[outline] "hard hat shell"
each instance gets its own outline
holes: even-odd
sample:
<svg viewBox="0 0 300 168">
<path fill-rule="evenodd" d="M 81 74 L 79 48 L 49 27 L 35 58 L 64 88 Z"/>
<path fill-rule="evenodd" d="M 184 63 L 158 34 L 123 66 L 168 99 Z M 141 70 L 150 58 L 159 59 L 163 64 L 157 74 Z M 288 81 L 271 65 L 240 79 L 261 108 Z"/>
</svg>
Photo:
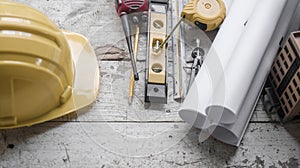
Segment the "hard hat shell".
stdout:
<svg viewBox="0 0 300 168">
<path fill-rule="evenodd" d="M 81 35 L 61 30 L 43 14 L 31 7 L 18 3 L 0 0 L 0 129 L 28 126 L 56 118 L 69 113 L 77 109 L 85 106 L 93 102 L 97 95 L 99 80 L 99 73 L 96 56 L 88 41 Z"/>
</svg>

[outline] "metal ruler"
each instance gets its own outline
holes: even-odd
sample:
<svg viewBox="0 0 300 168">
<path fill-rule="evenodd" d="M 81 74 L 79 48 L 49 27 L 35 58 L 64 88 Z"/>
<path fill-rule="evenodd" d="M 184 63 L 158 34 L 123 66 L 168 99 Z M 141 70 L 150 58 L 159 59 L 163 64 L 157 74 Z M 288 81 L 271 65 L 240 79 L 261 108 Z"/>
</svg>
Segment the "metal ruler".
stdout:
<svg viewBox="0 0 300 168">
<path fill-rule="evenodd" d="M 175 100 L 182 99 L 186 96 L 186 91 L 187 85 L 185 81 L 184 83 L 184 79 L 186 79 L 187 75 L 183 70 L 183 68 L 185 65 L 185 54 L 186 56 L 185 49 L 185 45 L 184 32 L 181 27 L 174 33 L 172 42 L 173 54 L 173 83 L 173 97 Z M 172 9 L 171 11 L 173 19 L 172 20 L 172 28 L 180 19 L 181 12 L 185 5 L 188 1 L 186 0 L 173 0 L 172 3 Z"/>
</svg>

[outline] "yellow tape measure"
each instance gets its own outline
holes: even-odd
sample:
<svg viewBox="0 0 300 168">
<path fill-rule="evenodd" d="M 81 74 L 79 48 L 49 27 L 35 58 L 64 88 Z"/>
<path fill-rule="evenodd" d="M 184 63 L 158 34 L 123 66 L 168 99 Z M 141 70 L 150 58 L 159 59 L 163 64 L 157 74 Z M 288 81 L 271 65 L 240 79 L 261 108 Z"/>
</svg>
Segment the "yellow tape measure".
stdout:
<svg viewBox="0 0 300 168">
<path fill-rule="evenodd" d="M 226 15 L 226 8 L 222 0 L 191 0 L 184 8 L 181 14 L 181 18 L 182 17 L 193 23 L 201 29 L 205 31 L 210 31 L 216 29 L 223 21 Z"/>
<path fill-rule="evenodd" d="M 225 5 L 222 0 L 191 0 L 184 8 L 182 12 L 181 13 L 181 19 L 177 23 L 170 33 L 166 38 L 161 44 L 158 48 L 162 48 L 167 42 L 174 32 L 179 26 L 183 19 L 185 19 L 193 23 L 202 30 L 206 31 L 210 31 L 215 29 L 219 27 L 219 26 L 223 21 L 226 15 L 226 9 Z"/>
</svg>

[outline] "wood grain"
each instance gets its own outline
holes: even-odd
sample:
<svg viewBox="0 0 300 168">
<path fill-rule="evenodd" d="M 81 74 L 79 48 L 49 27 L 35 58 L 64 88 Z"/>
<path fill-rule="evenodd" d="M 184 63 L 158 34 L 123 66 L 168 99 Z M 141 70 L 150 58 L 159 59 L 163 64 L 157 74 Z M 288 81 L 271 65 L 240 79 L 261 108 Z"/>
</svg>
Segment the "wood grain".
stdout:
<svg viewBox="0 0 300 168">
<path fill-rule="evenodd" d="M 199 131 L 196 129 L 190 129 L 185 123 L 93 123 L 85 122 L 79 123 L 49 122 L 44 124 L 38 125 L 28 128 L 1 131 L 0 137 L 5 140 L 0 142 L 0 162 L 2 167 L 264 167 L 271 166 L 280 167 L 280 165 L 295 165 L 290 167 L 299 166 L 299 157 L 300 153 L 299 140 L 299 134 L 295 131 L 284 128 L 276 124 L 264 123 L 266 124 L 250 124 L 241 146 L 237 148 L 222 144 L 222 143 L 211 138 L 202 143 L 198 142 Z M 183 133 L 187 135 L 180 140 L 178 137 Z M 116 133 L 117 138 L 113 138 Z"/>
<path fill-rule="evenodd" d="M 177 112 L 181 102 L 174 102 L 172 98 L 172 89 L 169 90 L 169 103 L 165 107 L 152 105 L 145 110 L 143 100 L 144 84 L 142 80 L 137 83 L 133 105 L 129 106 L 127 102 L 127 94 L 130 71 L 130 66 L 120 21 L 115 12 L 113 0 L 15 0 L 30 5 L 48 15 L 59 27 L 83 34 L 89 39 L 97 54 L 100 66 L 101 76 L 101 82 L 99 95 L 95 103 L 77 112 L 49 122 L 31 127 L 0 131 L 0 168 L 13 167 L 118 167 L 232 167 L 240 168 L 245 167 L 293 168 L 300 167 L 300 123 L 285 125 L 280 124 L 275 114 L 267 115 L 264 111 L 260 101 L 258 104 L 241 145 L 239 148 L 229 146 L 211 138 L 204 142 L 200 143 L 197 138 L 204 133 L 200 130 L 190 127 L 179 118 Z M 143 79 L 144 58 L 143 53 L 145 48 L 139 47 L 138 67 L 141 72 L 141 79 Z M 146 40 L 143 36 L 140 44 L 145 44 Z M 172 85 L 170 76 L 169 85 Z"/>
</svg>

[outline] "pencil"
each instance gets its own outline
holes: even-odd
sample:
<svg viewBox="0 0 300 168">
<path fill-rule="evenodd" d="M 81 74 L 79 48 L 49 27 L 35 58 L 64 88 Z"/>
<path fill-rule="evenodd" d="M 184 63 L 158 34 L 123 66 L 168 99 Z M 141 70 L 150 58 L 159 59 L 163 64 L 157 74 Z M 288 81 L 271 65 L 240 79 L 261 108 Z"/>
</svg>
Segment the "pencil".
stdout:
<svg viewBox="0 0 300 168">
<path fill-rule="evenodd" d="M 131 75 L 129 86 L 128 99 L 129 106 L 130 105 L 131 105 L 133 100 L 134 90 L 135 85 L 134 74 L 132 70 Z M 135 35 L 134 38 L 134 58 L 136 62 L 138 49 L 139 33 L 139 28 L 137 25 L 136 30 L 137 30 Z"/>
</svg>

